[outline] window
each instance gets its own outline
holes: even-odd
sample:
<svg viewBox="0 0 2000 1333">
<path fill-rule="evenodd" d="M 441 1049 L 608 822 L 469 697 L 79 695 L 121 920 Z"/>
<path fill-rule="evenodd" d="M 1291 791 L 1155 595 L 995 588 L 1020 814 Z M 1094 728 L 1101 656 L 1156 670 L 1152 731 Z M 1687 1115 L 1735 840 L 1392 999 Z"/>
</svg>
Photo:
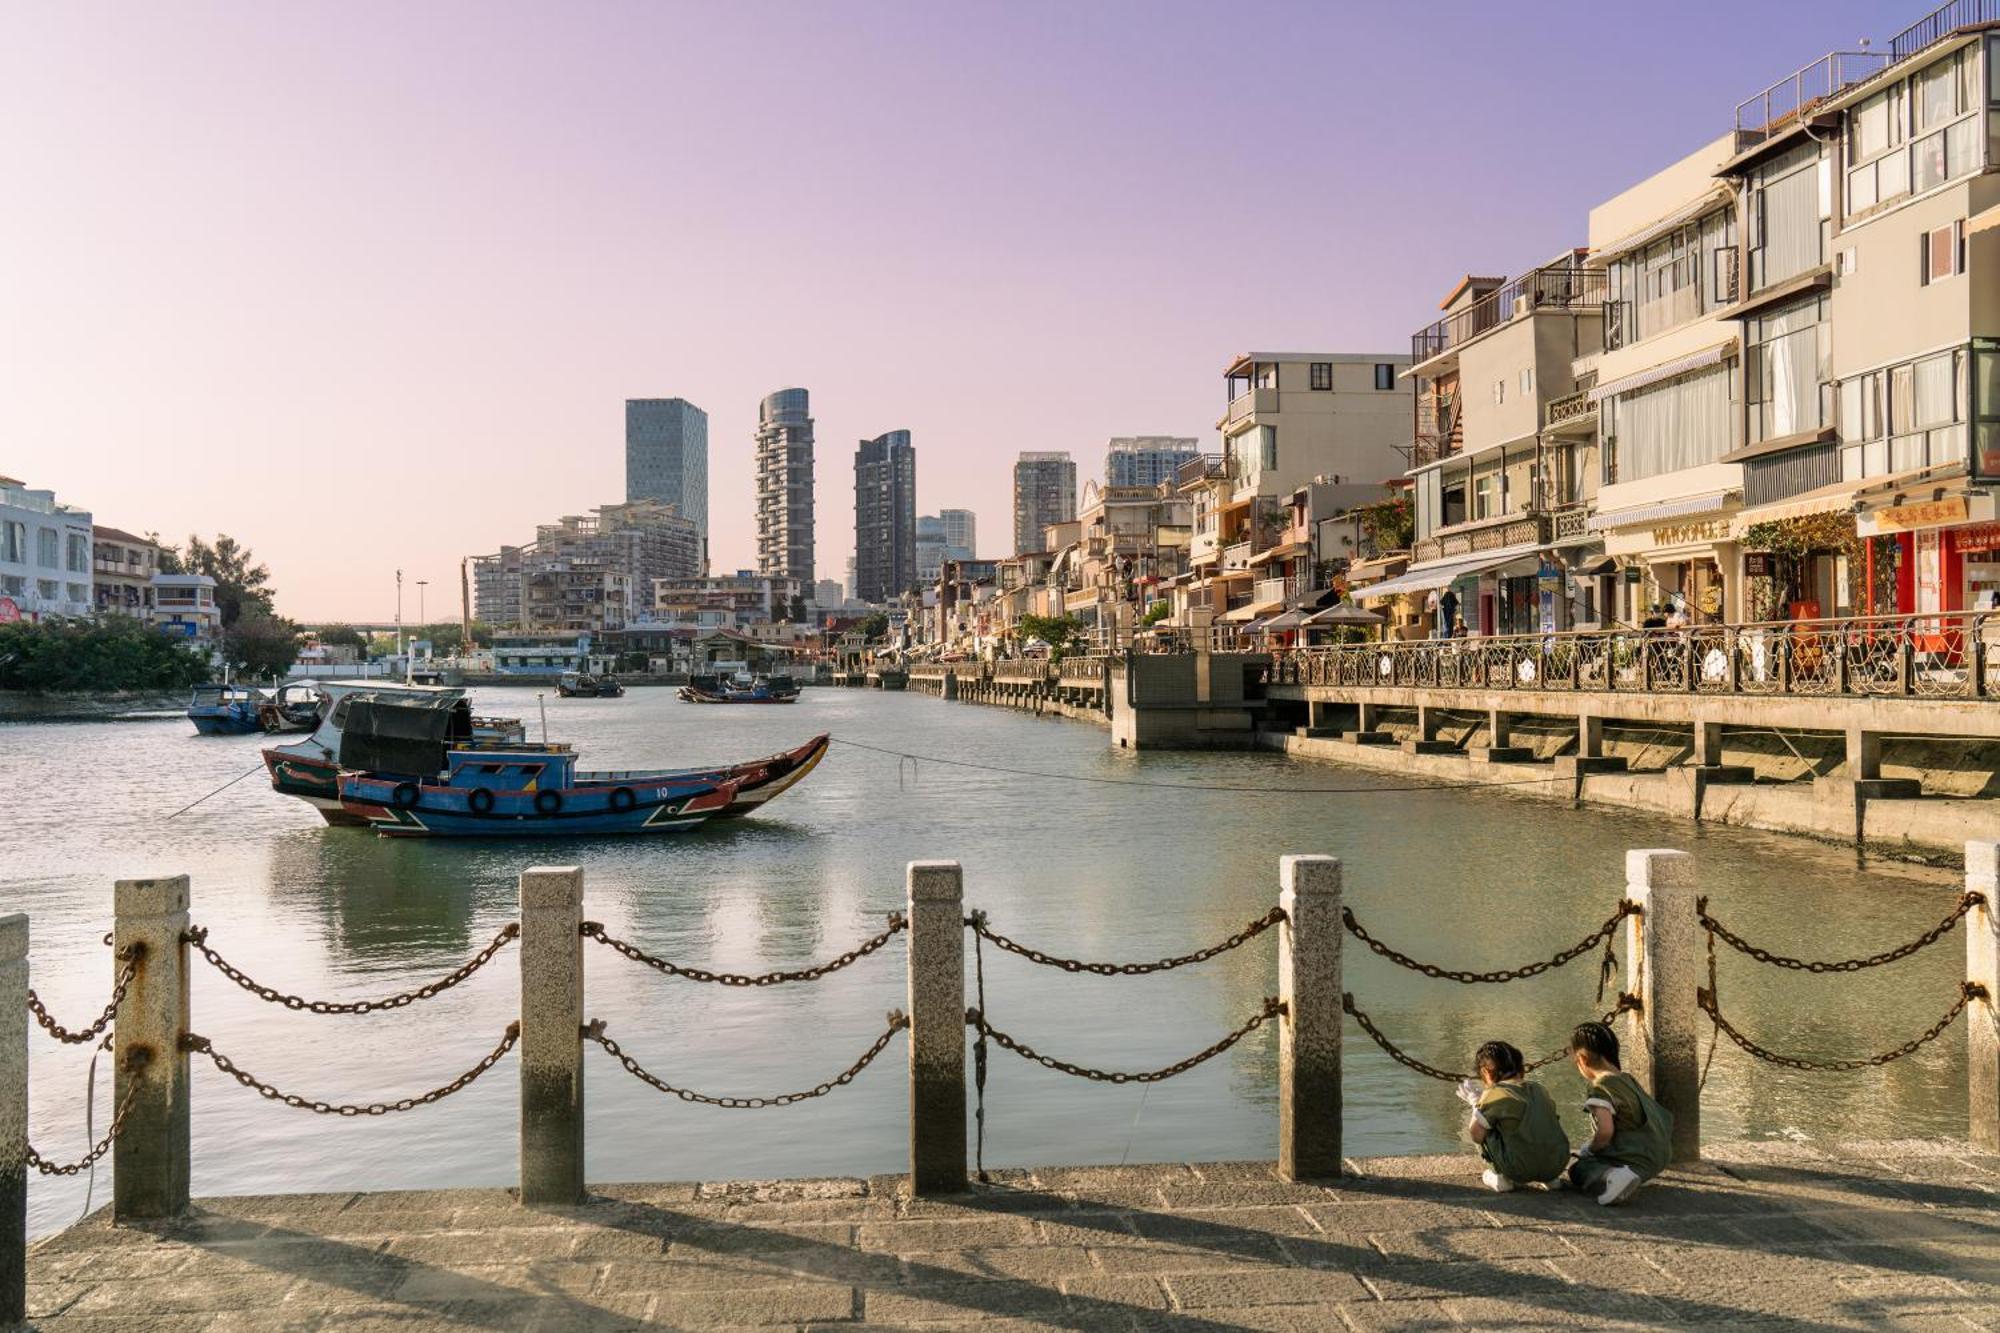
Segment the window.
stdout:
<svg viewBox="0 0 2000 1333">
<path fill-rule="evenodd" d="M 1851 377 L 1839 386 L 1842 480 L 1851 482 L 1889 473 L 1937 465 L 1965 457 L 1969 365 L 1964 349 L 1954 349 L 1908 363 Z"/>
<path fill-rule="evenodd" d="M 79 533 L 69 533 L 67 537 L 68 570 L 72 572 L 85 572 L 90 568 L 89 538 Z"/>
<path fill-rule="evenodd" d="M 1846 140 L 1849 169 L 1846 182 L 1845 214 L 1851 218 L 1914 194 L 1921 194 L 1978 170 L 1981 100 L 1978 85 L 1978 52 L 1967 50 L 1948 55 L 1864 102 L 1849 115 Z M 2000 117 L 1995 117 L 1991 128 L 2000 143 Z"/>
<path fill-rule="evenodd" d="M 60 598 L 59 581 L 51 579 L 38 580 L 38 594 L 45 601 L 56 601 Z"/>
<path fill-rule="evenodd" d="M 1392 391 L 1395 387 L 1396 374 L 1394 365 L 1389 363 L 1376 363 L 1374 367 L 1374 388 L 1379 391 Z"/>
<path fill-rule="evenodd" d="M 10 563 L 25 564 L 27 560 L 27 542 L 25 525 L 17 521 L 0 521 L 0 559 Z"/>
<path fill-rule="evenodd" d="M 53 569 L 60 568 L 60 535 L 54 528 L 38 528 L 37 533 L 37 564 L 44 568 Z"/>
<path fill-rule="evenodd" d="M 1533 367 L 1522 369 L 1519 375 L 1519 390 L 1523 396 L 1533 393 L 1534 375 Z"/>
<path fill-rule="evenodd" d="M 1748 412 L 1748 440 L 1752 443 L 1818 430 L 1825 425 L 1830 377 L 1830 327 L 1827 320 L 1827 299 L 1821 296 L 1779 312 L 1746 321 L 1745 383 Z"/>
<path fill-rule="evenodd" d="M 1965 263 L 1964 224 L 1962 220 L 1933 230 L 1920 237 L 1920 284 L 1925 285 L 1964 273 Z"/>
<path fill-rule="evenodd" d="M 1333 363 L 1317 363 L 1310 363 L 1310 389 L 1315 390 L 1331 390 L 1333 386 Z"/>
<path fill-rule="evenodd" d="M 1505 389 L 1505 380 L 1498 380 L 1494 382 L 1493 391 L 1493 401 L 1497 405 L 1504 403 Z"/>
<path fill-rule="evenodd" d="M 1606 483 L 1634 481 L 1711 463 L 1731 448 L 1731 366 L 1725 364 L 1605 400 L 1604 434 L 1616 450 L 1605 449 Z"/>
<path fill-rule="evenodd" d="M 1275 469 L 1277 465 L 1277 453 L 1275 439 L 1275 427 L 1266 425 L 1259 428 L 1262 434 L 1261 453 L 1262 469 L 1269 470 Z"/>
<path fill-rule="evenodd" d="M 23 577 L 18 575 L 5 575 L 0 577 L 0 592 L 12 597 L 22 597 L 25 593 L 25 581 Z"/>
<path fill-rule="evenodd" d="M 1810 145 L 1786 154 L 1752 173 L 1748 195 L 1747 234 L 1750 269 L 1750 289 L 1756 291 L 1809 270 L 1824 262 L 1823 209 L 1817 145 Z"/>
</svg>

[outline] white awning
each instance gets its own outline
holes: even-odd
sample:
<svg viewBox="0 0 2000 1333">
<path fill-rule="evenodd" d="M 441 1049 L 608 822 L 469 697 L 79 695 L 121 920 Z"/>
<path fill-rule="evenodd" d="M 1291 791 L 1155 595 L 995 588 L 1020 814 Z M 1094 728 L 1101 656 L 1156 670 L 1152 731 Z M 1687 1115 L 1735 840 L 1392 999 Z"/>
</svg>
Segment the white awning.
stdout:
<svg viewBox="0 0 2000 1333">
<path fill-rule="evenodd" d="M 1736 340 L 1731 339 L 1650 368 L 1596 386 L 1588 392 L 1588 401 L 1598 403 L 1607 397 L 1637 390 L 1692 371 L 1718 364 L 1736 354 Z"/>
<path fill-rule="evenodd" d="M 1649 525 L 1664 520 L 1716 512 L 1726 508 L 1735 493 L 1726 491 L 1594 514 L 1589 518 L 1587 526 L 1592 531 Z"/>
<path fill-rule="evenodd" d="M 1714 186 L 1708 193 L 1642 228 L 1593 249 L 1589 258 L 1601 262 L 1604 258 L 1637 248 L 1666 233 L 1694 221 L 1710 210 L 1733 199 L 1733 192 L 1726 186 Z"/>
<path fill-rule="evenodd" d="M 1427 591 L 1444 587 L 1462 577 L 1502 566 L 1522 557 L 1536 554 L 1541 548 L 1539 544 L 1527 543 L 1454 560 L 1434 562 L 1377 584 L 1354 588 L 1351 593 L 1353 598 L 1369 600 L 1406 593 Z"/>
<path fill-rule="evenodd" d="M 1753 525 L 1852 509 L 1858 483 L 1836 483 L 1780 501 L 1740 511 L 1733 519 L 1732 534 L 1739 538 Z"/>
</svg>

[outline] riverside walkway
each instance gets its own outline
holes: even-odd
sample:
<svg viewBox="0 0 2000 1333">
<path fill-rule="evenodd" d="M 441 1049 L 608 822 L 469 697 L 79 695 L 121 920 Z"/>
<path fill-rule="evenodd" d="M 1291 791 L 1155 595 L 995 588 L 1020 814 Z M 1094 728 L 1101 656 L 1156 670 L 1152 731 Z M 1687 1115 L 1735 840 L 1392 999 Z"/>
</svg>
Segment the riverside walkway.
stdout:
<svg viewBox="0 0 2000 1333">
<path fill-rule="evenodd" d="M 528 1212 L 500 1189 L 203 1200 L 184 1221 L 117 1227 L 103 1213 L 32 1248 L 29 1317 L 49 1333 L 109 1330 L 408 1329 L 426 1327 L 526 1330 L 791 1326 L 1166 1329 L 1512 1328 L 1665 1326 L 1992 1328 L 2000 1314 L 2000 1157 L 1949 1144 L 1799 1145 L 1783 1142 L 1710 1146 L 1704 1164 L 1674 1169 L 1626 1208 L 1603 1209 L 1578 1194 L 1525 1191 L 1499 1197 L 1479 1189 L 1472 1156 L 1350 1160 L 1337 1185 L 1288 1184 L 1266 1163 L 995 1171 L 993 1184 L 947 1198 L 911 1198 L 902 1178 L 597 1187 L 581 1208 Z"/>
</svg>

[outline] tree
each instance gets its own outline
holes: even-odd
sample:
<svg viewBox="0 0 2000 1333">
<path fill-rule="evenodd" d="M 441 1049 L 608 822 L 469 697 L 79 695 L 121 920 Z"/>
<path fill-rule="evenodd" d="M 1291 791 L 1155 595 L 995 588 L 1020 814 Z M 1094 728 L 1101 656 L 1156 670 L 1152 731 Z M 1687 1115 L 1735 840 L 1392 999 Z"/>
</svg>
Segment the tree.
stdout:
<svg viewBox="0 0 2000 1333">
<path fill-rule="evenodd" d="M 1359 507 L 1357 511 L 1365 537 L 1378 555 L 1392 551 L 1407 550 L 1414 538 L 1414 515 L 1408 493 L 1400 493 L 1373 504 Z"/>
<path fill-rule="evenodd" d="M 224 633 L 221 641 L 225 659 L 240 672 L 256 678 L 283 676 L 297 658 L 300 634 L 298 626 L 253 605 Z"/>
<path fill-rule="evenodd" d="M 320 643 L 330 646 L 350 646 L 360 651 L 366 651 L 367 639 L 360 631 L 349 625 L 343 624 L 334 624 L 321 627 L 317 632 L 317 637 Z"/>
<path fill-rule="evenodd" d="M 1141 622 L 1143 627 L 1150 627 L 1167 618 L 1171 613 L 1171 604 L 1165 600 L 1155 600 L 1151 604 Z"/>
<path fill-rule="evenodd" d="M 805 600 L 802 594 L 794 594 L 790 600 L 787 619 L 792 623 L 801 624 L 808 620 Z"/>
<path fill-rule="evenodd" d="M 861 620 L 857 628 L 865 641 L 874 641 L 886 637 L 889 626 L 888 618 L 885 612 L 877 611 L 871 613 Z"/>
<path fill-rule="evenodd" d="M 191 534 L 184 550 L 173 551 L 177 571 L 206 575 L 216 580 L 215 598 L 224 630 L 231 628 L 248 610 L 255 609 L 269 616 L 274 614 L 274 591 L 268 586 L 269 572 L 266 566 L 254 562 L 254 553 L 226 534 L 219 534 L 212 545 Z"/>
<path fill-rule="evenodd" d="M 1067 654 L 1071 643 L 1083 633 L 1083 622 L 1073 614 L 1052 617 L 1029 614 L 1021 617 L 1018 623 L 1019 632 L 1024 639 L 1030 638 L 1039 639 L 1049 644 L 1051 660 L 1058 660 Z"/>
<path fill-rule="evenodd" d="M 208 680 L 210 673 L 206 658 L 186 650 L 180 642 L 133 618 L 108 617 L 95 621 L 69 620 L 58 622 L 0 624 L 0 688 L 35 692 L 133 690 L 178 690 Z"/>
</svg>

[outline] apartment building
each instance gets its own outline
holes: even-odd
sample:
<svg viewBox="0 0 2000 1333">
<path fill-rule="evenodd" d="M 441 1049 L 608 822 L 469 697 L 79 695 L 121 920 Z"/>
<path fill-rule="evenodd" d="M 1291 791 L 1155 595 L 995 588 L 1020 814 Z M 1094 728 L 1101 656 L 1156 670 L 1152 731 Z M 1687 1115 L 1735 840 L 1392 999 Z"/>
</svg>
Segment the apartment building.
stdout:
<svg viewBox="0 0 2000 1333">
<path fill-rule="evenodd" d="M 1077 511 L 1077 479 L 1074 461 L 1067 451 L 1030 451 L 1019 454 L 1014 467 L 1013 482 L 1014 516 L 1014 552 L 1019 555 L 1043 551 L 1046 530 L 1049 526 L 1074 519 Z"/>
<path fill-rule="evenodd" d="M 37 621 L 47 617 L 89 616 L 94 608 L 91 514 L 59 502 L 52 491 L 32 489 L 16 479 L 0 476 L 0 619 Z"/>
<path fill-rule="evenodd" d="M 1113 437 L 1108 444 L 1103 485 L 1112 488 L 1149 487 L 1177 481 L 1179 467 L 1201 450 L 1197 437 L 1150 436 Z"/>
<path fill-rule="evenodd" d="M 766 575 L 797 580 L 809 586 L 814 582 L 815 518 L 814 477 L 814 421 L 810 414 L 809 395 L 804 388 L 784 388 L 761 400 L 756 435 L 756 503 L 758 570 Z"/>
<path fill-rule="evenodd" d="M 805 598 L 806 588 L 799 580 L 741 569 L 731 575 L 656 580 L 652 591 L 653 619 L 662 623 L 743 628 L 753 625 L 774 623 L 788 618 L 795 602 Z"/>
<path fill-rule="evenodd" d="M 1087 480 L 1075 523 L 1057 525 L 1050 530 L 1065 540 L 1054 547 L 1048 576 L 1061 612 L 1074 615 L 1112 644 L 1127 642 L 1138 619 L 1162 590 L 1185 571 L 1191 527 L 1189 500 L 1172 485 L 1112 487 Z"/>
<path fill-rule="evenodd" d="M 855 579 L 857 596 L 862 602 L 879 603 L 894 600 L 917 586 L 915 490 L 916 460 L 909 430 L 896 430 L 859 443 L 855 457 Z"/>
<path fill-rule="evenodd" d="M 644 500 L 599 507 L 587 515 L 571 515 L 538 527 L 535 540 L 473 561 L 473 586 L 476 616 L 494 628 L 604 631 L 615 628 L 647 609 L 647 598 L 656 579 L 697 577 L 703 565 L 703 542 L 696 525 L 670 503 Z"/>
<path fill-rule="evenodd" d="M 94 525 L 92 531 L 92 558 L 94 605 L 99 615 L 122 615 L 138 619 L 150 619 L 154 604 L 153 576 L 159 572 L 161 549 L 157 543 L 144 537 L 114 528 Z"/>
</svg>

